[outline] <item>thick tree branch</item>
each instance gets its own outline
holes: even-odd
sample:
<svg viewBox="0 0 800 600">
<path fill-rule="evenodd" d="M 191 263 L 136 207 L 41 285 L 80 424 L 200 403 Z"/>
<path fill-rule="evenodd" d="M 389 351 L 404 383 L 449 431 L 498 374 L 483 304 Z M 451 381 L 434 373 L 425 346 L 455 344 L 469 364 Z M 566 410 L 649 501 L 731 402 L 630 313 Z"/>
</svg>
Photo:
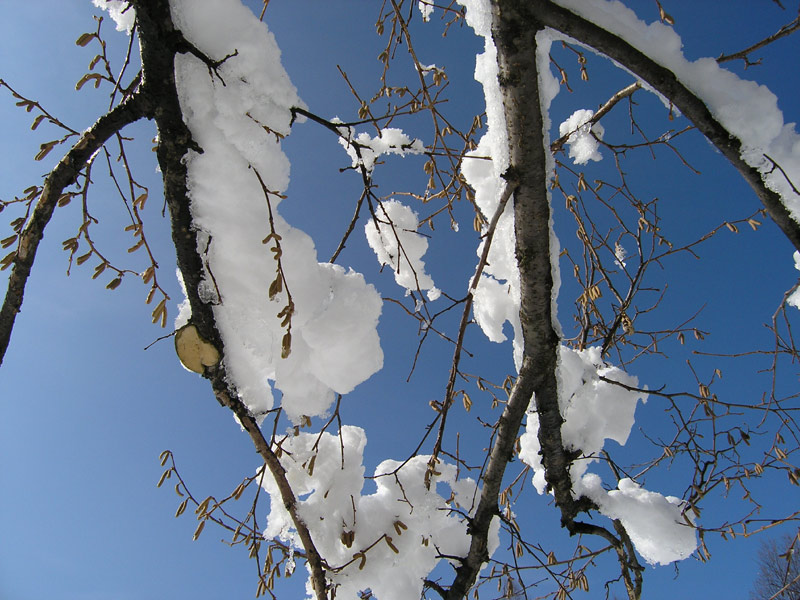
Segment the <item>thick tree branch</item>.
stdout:
<svg viewBox="0 0 800 600">
<path fill-rule="evenodd" d="M 135 93 L 97 120 L 79 139 L 45 179 L 42 190 L 30 219 L 19 236 L 16 254 L 8 282 L 6 295 L 0 313 L 0 362 L 1 364 L 9 344 L 16 317 L 21 309 L 26 284 L 31 272 L 38 247 L 64 189 L 74 184 L 88 161 L 97 150 L 112 136 L 131 123 L 136 121 L 145 115 L 145 110 L 142 93 Z"/>
<path fill-rule="evenodd" d="M 489 527 L 494 516 L 498 514 L 498 499 L 506 466 L 513 456 L 516 440 L 527 409 L 534 397 L 540 421 L 540 441 L 547 480 L 562 511 L 562 523 L 571 523 L 576 513 L 569 475 L 570 456 L 565 452 L 561 439 L 562 418 L 559 410 L 556 376 L 558 337 L 553 327 L 552 302 L 553 281 L 550 251 L 550 209 L 547 190 L 546 148 L 543 144 L 544 124 L 539 98 L 535 37 L 541 26 L 532 19 L 528 2 L 519 0 L 501 0 L 493 3 L 493 19 L 492 34 L 498 51 L 499 79 L 503 99 L 509 142 L 509 175 L 517 184 L 514 197 L 516 252 L 520 275 L 521 298 L 520 315 L 524 340 L 522 365 L 505 409 L 498 422 L 496 438 L 483 479 L 483 486 L 478 506 L 470 524 L 471 544 L 469 553 L 458 568 L 456 577 L 448 592 L 449 599 L 463 598 L 474 583 L 482 564 L 488 559 L 487 542 Z"/>
<path fill-rule="evenodd" d="M 212 304 L 202 301 L 198 291 L 204 270 L 202 257 L 198 251 L 196 230 L 193 225 L 187 186 L 187 172 L 186 159 L 192 151 L 201 152 L 183 119 L 175 80 L 174 65 L 175 55 L 188 47 L 181 33 L 175 29 L 171 16 L 168 0 L 133 0 L 140 37 L 143 69 L 143 89 L 150 103 L 151 113 L 157 125 L 159 142 L 157 154 L 163 177 L 165 198 L 170 212 L 173 239 L 176 249 L 178 265 L 182 275 L 191 309 L 191 322 L 197 329 L 202 338 L 214 346 L 223 358 L 217 365 L 205 369 L 204 376 L 208 379 L 219 402 L 234 412 L 242 426 L 249 434 L 256 449 L 265 462 L 277 484 L 285 507 L 291 516 L 304 548 L 317 600 L 327 599 L 323 561 L 316 548 L 307 527 L 298 514 L 296 499 L 286 477 L 286 473 L 255 420 L 241 400 L 226 371 L 224 360 L 224 346 L 216 321 Z"/>
<path fill-rule="evenodd" d="M 536 34 L 546 26 L 536 18 L 537 7 L 544 3 L 521 0 L 496 0 L 493 4 L 492 34 L 497 51 L 499 70 L 498 78 L 503 99 L 509 150 L 509 175 L 517 184 L 514 196 L 516 255 L 520 276 L 520 318 L 523 335 L 523 361 L 509 400 L 497 426 L 496 438 L 484 476 L 480 500 L 469 529 L 472 538 L 469 554 L 463 559 L 446 597 L 450 599 L 463 598 L 474 583 L 482 565 L 488 559 L 487 544 L 489 527 L 498 510 L 498 499 L 506 466 L 511 459 L 525 413 L 533 400 L 539 423 L 538 436 L 547 485 L 561 513 L 561 523 L 570 533 L 599 535 L 610 542 L 617 552 L 622 573 L 630 599 L 639 599 L 641 592 L 640 568 L 632 549 L 605 528 L 575 520 L 578 515 L 595 507 L 590 498 L 573 496 L 570 468 L 579 453 L 566 451 L 561 434 L 562 417 L 558 399 L 557 360 L 559 341 L 553 322 L 553 269 L 551 251 L 551 212 L 549 204 L 546 132 L 539 94 L 539 79 L 536 54 Z M 633 87 L 622 93 L 631 93 L 637 88 Z"/>
<path fill-rule="evenodd" d="M 793 219 L 778 194 L 768 188 L 757 169 L 747 164 L 741 157 L 741 141 L 729 133 L 726 128 L 715 119 L 704 102 L 676 78 L 674 73 L 654 61 L 619 37 L 550 1 L 538 1 L 533 3 L 536 16 L 544 26 L 550 27 L 587 45 L 614 60 L 635 74 L 672 102 L 721 152 L 748 183 L 762 202 L 768 213 L 796 249 L 800 251 L 800 224 Z"/>
</svg>

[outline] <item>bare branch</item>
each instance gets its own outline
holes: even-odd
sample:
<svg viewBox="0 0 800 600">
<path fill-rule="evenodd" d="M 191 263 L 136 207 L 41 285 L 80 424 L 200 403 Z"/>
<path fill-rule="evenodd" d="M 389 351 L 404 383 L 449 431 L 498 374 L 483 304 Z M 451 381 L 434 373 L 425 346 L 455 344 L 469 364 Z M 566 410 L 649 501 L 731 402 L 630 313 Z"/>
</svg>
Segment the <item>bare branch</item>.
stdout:
<svg viewBox="0 0 800 600">
<path fill-rule="evenodd" d="M 79 139 L 45 179 L 37 204 L 27 224 L 19 236 L 5 298 L 0 313 L 0 364 L 3 359 L 9 343 L 16 317 L 21 309 L 26 284 L 32 268 L 40 241 L 65 188 L 74 184 L 90 158 L 112 136 L 128 125 L 145 116 L 145 104 L 142 94 L 135 93 L 95 122 Z"/>
<path fill-rule="evenodd" d="M 674 74 L 617 36 L 571 12 L 551 2 L 536 3 L 536 17 L 543 24 L 587 44 L 624 66 L 672 101 L 677 108 L 717 147 L 748 183 L 762 202 L 772 218 L 796 249 L 800 250 L 800 224 L 794 220 L 778 194 L 767 187 L 757 169 L 747 164 L 741 156 L 741 141 L 735 137 L 714 117 L 701 99 L 680 82 Z"/>
</svg>

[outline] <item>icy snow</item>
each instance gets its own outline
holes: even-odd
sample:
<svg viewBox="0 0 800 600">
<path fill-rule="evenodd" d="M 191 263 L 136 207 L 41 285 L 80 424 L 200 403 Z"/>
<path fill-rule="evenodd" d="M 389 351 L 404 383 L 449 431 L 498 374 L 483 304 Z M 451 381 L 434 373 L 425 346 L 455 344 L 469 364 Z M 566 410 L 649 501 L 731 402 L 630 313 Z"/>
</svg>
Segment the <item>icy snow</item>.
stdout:
<svg viewBox="0 0 800 600">
<path fill-rule="evenodd" d="M 800 287 L 790 294 L 790 295 L 787 299 L 787 303 L 800 309 Z M 793 255 L 794 263 L 796 269 L 800 272 L 800 252 L 795 251 Z"/>
<path fill-rule="evenodd" d="M 558 380 L 559 388 L 559 402 L 564 422 L 562 426 L 562 437 L 565 447 L 570 450 L 580 450 L 584 458 L 575 461 L 571 472 L 573 483 L 577 482 L 603 448 L 606 439 L 611 439 L 622 445 L 626 442 L 634 421 L 635 408 L 639 400 L 646 401 L 646 393 L 632 392 L 620 386 L 601 380 L 602 377 L 633 387 L 638 387 L 638 379 L 615 367 L 608 365 L 602 359 L 599 347 L 591 347 L 580 351 L 561 346 L 559 350 Z M 545 490 L 544 471 L 540 461 L 538 434 L 538 418 L 533 401 L 528 412 L 526 433 L 522 434 L 520 458 L 534 468 L 534 484 L 541 495 Z"/>
<path fill-rule="evenodd" d="M 625 527 L 638 553 L 651 565 L 664 565 L 687 558 L 693 553 L 697 546 L 695 530 L 689 516 L 684 514 L 682 501 L 672 496 L 666 496 L 643 489 L 630 479 L 624 478 L 619 481 L 618 488 L 607 492 L 601 486 L 599 476 L 588 473 L 583 479 L 583 492 L 598 504 L 601 513 L 612 519 L 619 519 Z"/>
<path fill-rule="evenodd" d="M 634 422 L 634 412 L 639 401 L 645 402 L 647 394 L 604 381 L 601 377 L 637 389 L 638 379 L 603 361 L 598 346 L 580 351 L 561 346 L 559 353 L 558 379 L 559 383 L 559 402 L 563 418 L 562 437 L 566 449 L 580 451 L 581 455 L 572 465 L 570 473 L 574 497 L 585 495 L 594 501 L 603 515 L 622 521 L 638 553 L 650 564 L 665 564 L 686 558 L 696 549 L 695 531 L 683 516 L 684 505 L 679 499 L 643 489 L 630 479 L 619 480 L 617 490 L 605 491 L 600 476 L 587 470 L 602 450 L 607 438 L 622 445 L 626 443 Z M 533 484 L 541 495 L 546 489 L 538 436 L 538 418 L 533 400 L 528 412 L 526 430 L 520 438 L 520 458 L 534 469 Z"/>
<path fill-rule="evenodd" d="M 422 16 L 424 22 L 430 21 L 430 18 L 434 11 L 434 7 L 431 0 L 427 0 L 418 2 L 418 7 Z"/>
</svg>

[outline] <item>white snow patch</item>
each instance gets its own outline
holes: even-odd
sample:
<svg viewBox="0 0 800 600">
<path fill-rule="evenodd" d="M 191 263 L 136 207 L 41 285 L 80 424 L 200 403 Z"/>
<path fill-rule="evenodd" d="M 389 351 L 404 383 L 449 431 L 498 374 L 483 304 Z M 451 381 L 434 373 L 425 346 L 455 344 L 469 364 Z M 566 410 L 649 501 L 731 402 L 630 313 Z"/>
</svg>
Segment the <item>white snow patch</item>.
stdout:
<svg viewBox="0 0 800 600">
<path fill-rule="evenodd" d="M 427 238 L 416 232 L 419 226 L 418 215 L 411 208 L 396 200 L 382 201 L 376 209 L 376 218 L 369 220 L 365 225 L 365 231 L 368 243 L 375 253 L 381 265 L 389 265 L 394 272 L 397 284 L 405 288 L 409 292 L 419 290 L 429 290 L 428 294 L 429 300 L 435 300 L 441 293 L 434 285 L 432 278 L 425 271 L 425 264 L 421 257 L 427 252 L 428 243 Z"/>
<path fill-rule="evenodd" d="M 629 478 L 620 479 L 617 490 L 605 491 L 601 486 L 600 478 L 593 474 L 586 474 L 583 479 L 583 492 L 598 504 L 601 513 L 612 519 L 620 519 L 638 552 L 650 565 L 664 565 L 687 558 L 693 553 L 697 546 L 695 530 L 693 524 L 684 510 L 684 504 L 680 499 L 645 490 Z"/>
<path fill-rule="evenodd" d="M 135 20 L 135 11 L 131 5 L 125 0 L 92 0 L 94 6 L 107 11 L 116 25 L 116 30 L 123 32 L 130 33 L 133 27 Z"/>
<path fill-rule="evenodd" d="M 559 136 L 569 135 L 566 142 L 569 148 L 568 158 L 572 158 L 575 164 L 585 164 L 590 160 L 599 161 L 603 158 L 599 151 L 599 144 L 598 140 L 602 140 L 604 133 L 604 127 L 598 123 L 593 125 L 589 123 L 594 114 L 593 110 L 581 109 L 575 112 L 559 126 Z"/>
<path fill-rule="evenodd" d="M 787 298 L 787 303 L 800 309 L 800 286 Z M 800 252 L 795 251 L 793 255 L 795 267 L 800 272 Z"/>
<path fill-rule="evenodd" d="M 469 552 L 470 539 L 464 514 L 474 514 L 478 489 L 474 480 L 467 478 L 458 479 L 456 466 L 440 462 L 429 489 L 424 485 L 429 456 L 416 456 L 405 464 L 392 460 L 383 461 L 374 472 L 377 490 L 369 495 L 363 493 L 365 471 L 362 460 L 367 438 L 361 428 L 345 425 L 338 435 L 303 433 L 283 440 L 281 462 L 286 470 L 288 480 L 298 498 L 298 512 L 308 526 L 319 551 L 329 564 L 335 566 L 351 563 L 339 572 L 328 572 L 332 583 L 337 586 L 336 597 L 357 598 L 360 591 L 369 588 L 379 600 L 404 600 L 421 597 L 424 577 L 438 564 L 441 555 L 464 556 Z M 278 537 L 300 548 L 300 540 L 272 478 L 265 478 L 263 486 L 271 498 L 266 537 Z M 495 519 L 489 535 L 489 555 L 499 546 L 499 520 Z M 352 560 L 355 553 L 364 550 L 364 563 Z M 345 543 L 347 534 L 353 534 L 349 545 Z M 454 502 L 448 503 L 452 491 Z"/>
<path fill-rule="evenodd" d="M 429 22 L 430 18 L 434 11 L 434 6 L 430 0 L 423 1 L 421 0 L 418 3 L 418 7 L 422 16 L 424 22 Z"/>
<path fill-rule="evenodd" d="M 602 379 L 607 379 L 631 388 L 638 388 L 638 379 L 603 361 L 598 346 L 579 351 L 562 346 L 558 368 L 559 402 L 564 422 L 561 429 L 565 449 L 581 452 L 581 456 L 572 464 L 570 473 L 574 496 L 586 495 L 597 503 L 602 514 L 610 518 L 622 520 L 637 550 L 646 561 L 652 564 L 665 564 L 688 557 L 696 547 L 695 531 L 683 518 L 683 505 L 680 500 L 642 489 L 630 479 L 620 480 L 617 490 L 606 492 L 598 475 L 586 472 L 602 450 L 607 438 L 622 445 L 626 443 L 634 422 L 634 412 L 639 401 L 646 402 L 646 392 L 633 391 Z M 520 458 L 534 469 L 533 483 L 540 495 L 546 492 L 546 487 L 538 437 L 539 423 L 533 400 L 529 409 L 525 433 L 520 438 Z"/>
<path fill-rule="evenodd" d="M 273 407 L 272 385 L 283 393 L 282 406 L 291 419 L 325 414 L 337 393 L 345 394 L 382 367 L 383 357 L 376 329 L 382 305 L 379 295 L 359 274 L 318 261 L 312 239 L 287 223 L 278 212 L 282 192 L 288 187 L 289 164 L 281 149 L 278 135 L 289 134 L 290 107 L 303 105 L 280 62 L 280 52 L 271 33 L 239 0 L 173 0 L 171 7 L 176 25 L 201 52 L 216 60 L 233 54 L 212 75 L 204 63 L 187 53 L 176 57 L 176 75 L 184 117 L 203 154 L 192 153 L 187 161 L 193 223 L 198 232 L 198 250 L 205 259 L 206 269 L 199 293 L 211 302 L 225 347 L 224 364 L 249 410 L 259 416 Z M 288 329 L 278 315 L 290 300 L 285 289 L 270 301 L 268 286 L 278 276 L 276 259 L 270 249 L 276 242 L 261 243 L 270 233 L 270 208 L 280 243 L 282 271 L 295 309 L 291 319 L 291 354 L 281 360 L 281 342 Z M 259 182 L 259 175 L 269 191 L 266 195 Z"/>
<path fill-rule="evenodd" d="M 385 128 L 381 130 L 378 136 L 373 137 L 365 132 L 355 135 L 351 127 L 341 127 L 343 137 L 339 137 L 339 143 L 344 147 L 351 159 L 354 168 L 363 166 L 367 172 L 372 172 L 377 159 L 384 154 L 397 154 L 403 156 L 410 154 L 422 154 L 425 150 L 423 143 L 418 139 L 412 139 L 401 130 L 396 128 Z"/>
</svg>

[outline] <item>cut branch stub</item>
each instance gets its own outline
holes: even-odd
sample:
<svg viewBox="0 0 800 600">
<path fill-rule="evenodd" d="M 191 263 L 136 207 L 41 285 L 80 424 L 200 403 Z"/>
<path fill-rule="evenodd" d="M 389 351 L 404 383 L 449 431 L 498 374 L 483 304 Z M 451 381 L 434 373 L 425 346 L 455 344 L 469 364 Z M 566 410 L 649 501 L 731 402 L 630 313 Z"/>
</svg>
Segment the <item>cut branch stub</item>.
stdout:
<svg viewBox="0 0 800 600">
<path fill-rule="evenodd" d="M 216 347 L 200 335 L 196 327 L 191 324 L 186 324 L 175 332 L 175 345 L 176 351 L 181 362 L 187 369 L 197 373 L 202 374 L 206 367 L 213 367 L 218 364 L 220 358 L 220 354 Z"/>
</svg>

